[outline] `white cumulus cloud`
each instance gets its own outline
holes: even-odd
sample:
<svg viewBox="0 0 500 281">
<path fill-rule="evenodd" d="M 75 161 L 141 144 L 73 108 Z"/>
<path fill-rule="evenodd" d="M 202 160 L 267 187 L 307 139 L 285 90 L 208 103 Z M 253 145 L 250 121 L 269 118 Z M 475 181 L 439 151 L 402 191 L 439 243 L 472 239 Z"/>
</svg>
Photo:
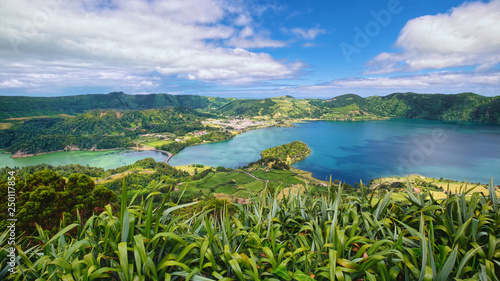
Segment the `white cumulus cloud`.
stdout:
<svg viewBox="0 0 500 281">
<path fill-rule="evenodd" d="M 266 30 L 256 32 L 252 26 L 252 14 L 243 6 L 235 6 L 228 2 L 213 0 L 148 0 L 109 1 L 87 0 L 65 1 L 59 0 L 21 0 L 4 2 L 0 11 L 0 89 L 20 87 L 71 87 L 80 86 L 153 87 L 159 84 L 158 76 L 187 79 L 196 79 L 212 83 L 247 83 L 295 77 L 303 67 L 302 63 L 277 60 L 268 54 L 248 51 L 244 48 L 286 46 L 283 42 L 273 40 Z M 149 75 L 152 71 L 159 75 Z"/>
<path fill-rule="evenodd" d="M 376 74 L 403 71 L 411 72 L 427 69 L 441 69 L 453 67 L 474 66 L 478 69 L 490 69 L 500 64 L 500 0 L 493 0 L 489 2 L 468 2 L 443 14 L 422 16 L 409 21 L 401 31 L 395 45 L 404 51 L 397 53 L 382 53 L 367 64 L 369 69 L 366 73 Z"/>
<path fill-rule="evenodd" d="M 318 28 L 312 28 L 308 29 L 300 28 L 293 28 L 289 31 L 302 39 L 310 40 L 314 40 L 317 36 L 327 33 L 326 30 Z"/>
</svg>

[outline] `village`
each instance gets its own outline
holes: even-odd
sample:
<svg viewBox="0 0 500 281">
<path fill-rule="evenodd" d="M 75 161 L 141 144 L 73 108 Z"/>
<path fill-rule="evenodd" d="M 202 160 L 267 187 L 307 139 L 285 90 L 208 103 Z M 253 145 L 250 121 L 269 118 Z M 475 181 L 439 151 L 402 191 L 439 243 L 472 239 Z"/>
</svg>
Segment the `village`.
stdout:
<svg viewBox="0 0 500 281">
<path fill-rule="evenodd" d="M 164 141 L 172 140 L 177 142 L 181 142 L 189 138 L 188 136 L 180 137 L 176 137 L 175 134 L 169 133 L 150 133 L 146 134 L 140 135 L 142 137 L 150 137 L 157 138 L 161 140 L 166 140 Z M 198 137 L 208 134 L 209 133 L 205 130 L 201 130 L 203 131 L 197 131 L 188 133 L 187 135 L 192 135 Z"/>
<path fill-rule="evenodd" d="M 240 131 L 248 129 L 254 129 L 257 127 L 267 127 L 272 126 L 276 123 L 273 121 L 258 121 L 245 118 L 244 119 L 236 118 L 231 118 L 226 120 L 224 119 L 209 119 L 206 121 L 202 121 L 202 124 L 210 125 L 227 129 L 228 130 L 236 130 Z"/>
</svg>

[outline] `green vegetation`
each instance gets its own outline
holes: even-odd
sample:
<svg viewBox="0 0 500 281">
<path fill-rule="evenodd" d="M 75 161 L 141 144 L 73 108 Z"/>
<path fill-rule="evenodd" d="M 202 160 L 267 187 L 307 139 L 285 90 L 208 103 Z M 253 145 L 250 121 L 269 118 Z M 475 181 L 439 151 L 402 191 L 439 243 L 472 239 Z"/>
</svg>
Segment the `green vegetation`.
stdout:
<svg viewBox="0 0 500 281">
<path fill-rule="evenodd" d="M 471 93 L 463 93 L 454 95 L 434 94 L 396 93 L 385 96 L 372 96 L 367 98 L 363 98 L 353 94 L 340 96 L 324 102 L 322 107 L 331 108 L 336 108 L 355 104 L 362 110 L 371 114 L 383 117 L 399 118 L 422 119 L 447 120 L 474 121 L 497 123 L 500 122 L 500 101 L 499 97 L 486 97 Z"/>
<path fill-rule="evenodd" d="M 313 193 L 307 188 L 301 193 L 279 196 L 280 190 L 262 192 L 247 204 L 233 204 L 210 199 L 205 207 L 201 201 L 180 205 L 170 199 L 169 195 L 151 194 L 126 204 L 127 188 L 123 186 L 121 210 L 115 213 L 110 205 L 86 220 L 80 218 L 54 235 L 46 235 L 40 227 L 30 241 L 23 236 L 18 239 L 20 245 L 17 249 L 20 258 L 12 275 L 5 270 L 0 273 L 0 278 L 18 280 L 153 280 L 346 280 L 497 280 L 500 276 L 500 203 L 493 191 L 494 187 L 492 181 L 489 186 L 490 194 L 470 193 L 466 186 L 458 193 L 437 201 L 428 193 L 416 194 L 407 182 L 404 200 L 395 202 L 389 194 L 375 198 L 365 188 L 361 189 L 361 196 L 354 197 L 331 184 L 324 193 Z M 7 267 L 7 231 L 0 235 L 0 266 Z M 155 197 L 159 197 L 161 203 L 155 208 Z"/>
<path fill-rule="evenodd" d="M 172 152 L 170 153 L 175 154 L 179 152 L 184 148 L 195 144 L 199 144 L 204 142 L 208 142 L 225 140 L 233 138 L 235 136 L 231 133 L 226 131 L 214 131 L 198 137 L 192 137 L 185 141 L 181 142 L 172 142 L 156 147 L 157 149 Z"/>
<path fill-rule="evenodd" d="M 219 107 L 233 100 L 229 99 L 188 95 L 151 94 L 147 95 L 128 95 L 121 92 L 114 92 L 107 94 L 100 94 L 54 97 L 40 97 L 0 96 L 0 119 L 35 116 L 65 114 L 73 115 L 83 113 L 87 111 L 99 109 L 104 110 L 108 109 L 121 110 L 133 110 L 158 109 L 172 107 L 188 107 L 194 109 L 205 109 L 209 110 L 214 107 Z"/>
<path fill-rule="evenodd" d="M 500 280 L 500 199 L 492 181 L 485 186 L 416 177 L 373 180 L 369 189 L 361 183 L 353 187 L 334 180 L 327 185 L 304 172 L 290 168 L 291 163 L 304 159 L 311 152 L 303 142 L 293 142 L 263 151 L 260 160 L 241 169 L 213 168 L 197 164 L 187 168 L 188 172 L 148 158 L 127 166 L 108 170 L 78 165 L 57 166 L 41 165 L 16 169 L 17 261 L 13 275 L 8 274 L 8 260 L 7 201 L 0 203 L 0 280 L 10 280 L 268 280 Z M 244 100 L 162 95 L 129 96 L 122 93 L 112 93 L 107 95 L 47 98 L 0 97 L 0 118 L 40 116 L 36 118 L 19 118 L 10 120 L 0 127 L 0 147 L 12 152 L 36 153 L 75 148 L 94 149 L 130 146 L 143 133 L 167 133 L 171 136 L 184 136 L 182 141 L 163 140 L 159 148 L 175 153 L 188 145 L 231 138 L 233 134 L 227 131 L 203 126 L 201 121 L 214 116 L 253 116 L 280 121 L 291 119 L 370 120 L 390 117 L 500 122 L 500 100 L 468 93 L 456 95 L 419 95 L 411 93 L 398 93 L 383 97 L 362 98 L 355 95 L 346 95 L 327 100 L 311 99 L 299 100 L 289 96 L 260 100 Z M 0 169 L 0 193 L 8 194 L 7 172 L 14 169 Z M 73 118 L 56 114 L 77 114 Z"/>
<path fill-rule="evenodd" d="M 419 175 L 411 175 L 406 177 L 411 184 L 411 185 L 418 190 L 431 193 L 434 198 L 439 199 L 446 198 L 448 193 L 459 193 L 461 188 L 466 184 L 464 180 L 461 182 L 442 178 L 438 179 L 430 178 Z M 388 191 L 392 190 L 397 193 L 406 186 L 406 179 L 403 177 L 384 177 L 386 178 L 373 179 L 370 183 L 371 188 L 377 187 L 381 191 Z M 487 184 L 473 183 L 466 183 L 470 186 L 471 192 L 485 193 L 485 194 L 489 192 Z M 500 191 L 498 185 L 495 189 L 496 194 L 500 199 Z"/>
<path fill-rule="evenodd" d="M 250 169 L 240 169 L 236 170 L 228 169 L 221 170 L 219 169 L 215 170 L 211 168 L 206 169 L 193 175 L 190 180 L 185 179 L 176 186 L 171 195 L 178 199 L 183 193 L 183 202 L 187 202 L 198 199 L 213 196 L 222 199 L 226 199 L 232 202 L 245 200 L 245 198 L 262 191 L 267 186 L 289 188 L 299 185 L 302 186 L 307 182 L 311 188 L 317 190 L 323 190 L 324 188 L 318 180 L 307 179 L 294 172 L 286 170 L 261 170 L 257 164 Z"/>
<path fill-rule="evenodd" d="M 47 164 L 38 164 L 40 165 L 28 166 L 19 169 L 15 169 L 7 167 L 3 168 L 0 168 L 0 175 L 7 175 L 8 171 L 15 170 L 17 176 L 24 178 L 29 175 L 45 170 L 50 170 L 59 174 L 64 177 L 68 177 L 72 174 L 82 174 L 87 175 L 94 178 L 103 177 L 107 176 L 106 171 L 102 168 L 95 167 L 85 166 L 78 164 L 71 164 L 63 166 L 55 166 Z M 136 162 L 136 163 L 140 163 L 148 159 L 144 159 Z"/>
<path fill-rule="evenodd" d="M 4 148 L 11 153 L 19 152 L 27 154 L 32 154 L 78 148 L 86 150 L 120 148 L 134 146 L 133 139 L 137 138 L 139 134 L 159 132 L 167 132 L 177 135 L 184 135 L 192 131 L 205 129 L 201 122 L 208 116 L 188 108 L 179 107 L 160 110 L 138 110 L 119 112 L 121 111 L 92 111 L 69 118 L 39 118 L 27 120 L 7 130 L 0 131 L 0 148 Z"/>
<path fill-rule="evenodd" d="M 278 161 L 284 162 L 287 164 L 291 164 L 304 159 L 311 153 L 311 151 L 306 144 L 300 141 L 293 141 L 293 142 L 264 150 L 260 154 L 262 158 L 272 158 Z"/>
<path fill-rule="evenodd" d="M 0 120 L 18 117 L 41 116 L 54 116 L 64 114 L 75 115 L 98 109 L 103 110 L 138 111 L 150 109 L 161 109 L 179 107 L 185 107 L 224 116 L 265 117 L 276 119 L 309 119 L 307 118 L 334 120 L 374 120 L 384 118 L 407 118 L 449 120 L 474 121 L 498 123 L 500 119 L 500 97 L 486 97 L 471 93 L 464 93 L 452 95 L 436 94 L 397 93 L 384 96 L 373 96 L 365 98 L 352 94 L 348 94 L 325 100 L 319 99 L 296 99 L 290 96 L 262 99 L 247 99 L 221 98 L 181 95 L 152 94 L 148 95 L 128 95 L 121 93 L 111 93 L 103 95 L 86 95 L 44 98 L 30 97 L 0 97 Z M 15 123 L 20 120 L 9 120 L 5 123 Z M 2 125 L 1 129 L 5 129 L 6 125 Z"/>
<path fill-rule="evenodd" d="M 116 194 L 102 186 L 96 187 L 94 182 L 89 176 L 82 174 L 71 174 L 66 181 L 60 174 L 49 170 L 45 170 L 26 175 L 24 179 L 20 177 L 16 177 L 16 194 L 18 195 L 16 206 L 17 230 L 31 232 L 37 224 L 49 232 L 54 233 L 59 229 L 60 224 L 68 224 L 76 220 L 77 213 L 81 218 L 86 219 L 90 217 L 92 213 L 102 211 L 105 205 L 116 202 Z M 8 201 L 3 199 L 0 208 L 0 228 L 5 230 L 8 223 Z M 0 192 L 7 195 L 8 189 L 7 179 L 4 178 L 0 180 Z"/>
<path fill-rule="evenodd" d="M 214 141 L 232 138 L 229 132 L 218 132 L 218 128 L 200 123 L 208 118 L 235 116 L 271 120 L 275 126 L 290 124 L 291 120 L 304 119 L 317 119 L 347 121 L 376 120 L 388 118 L 405 118 L 474 121 L 500 123 L 500 97 L 486 97 L 470 93 L 465 93 L 454 95 L 432 94 L 397 93 L 382 97 L 376 96 L 365 98 L 352 94 L 339 96 L 328 100 L 314 99 L 295 99 L 290 96 L 262 99 L 227 99 L 193 96 L 148 95 L 140 96 L 131 96 L 120 93 L 111 93 L 107 95 L 94 95 L 48 98 L 12 97 L 0 97 L 0 119 L 8 120 L 0 123 L 0 148 L 21 155 L 73 149 L 106 149 L 142 145 L 159 148 L 176 153 L 187 146 L 207 141 Z M 213 133 L 203 136 L 186 138 L 178 143 L 170 139 L 144 141 L 137 136 L 146 133 L 167 133 L 175 137 L 183 137 L 190 133 L 202 130 L 207 130 Z M 28 117 L 37 114 L 46 114 L 49 116 L 34 118 Z M 25 105 L 25 111 L 20 110 L 19 105 Z M 73 117 L 66 114 L 78 114 Z"/>
<path fill-rule="evenodd" d="M 218 110 L 218 114 L 245 116 L 249 117 L 266 115 L 273 118 L 290 118 L 303 119 L 308 118 L 332 120 L 374 120 L 386 118 L 401 118 L 447 120 L 474 121 L 500 123 L 500 97 L 486 97 L 471 93 L 463 93 L 454 95 L 434 94 L 396 93 L 385 96 L 373 96 L 365 98 L 352 94 L 348 94 L 325 100 L 319 99 L 295 99 L 289 96 L 261 100 L 255 99 L 237 100 L 223 106 Z"/>
</svg>

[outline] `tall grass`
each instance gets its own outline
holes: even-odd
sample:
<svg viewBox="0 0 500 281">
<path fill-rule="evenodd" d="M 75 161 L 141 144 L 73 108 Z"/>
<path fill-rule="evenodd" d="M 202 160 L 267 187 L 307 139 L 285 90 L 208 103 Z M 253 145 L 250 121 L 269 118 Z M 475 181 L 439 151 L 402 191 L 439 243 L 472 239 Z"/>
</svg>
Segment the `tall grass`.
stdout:
<svg viewBox="0 0 500 281">
<path fill-rule="evenodd" d="M 237 211 L 229 212 L 227 205 L 219 210 L 201 210 L 193 216 L 177 215 L 197 202 L 181 205 L 169 201 L 168 195 L 163 197 L 163 202 L 156 207 L 153 203 L 154 196 L 164 196 L 154 193 L 143 199 L 134 198 L 128 205 L 126 188 L 123 189 L 121 211 L 115 215 L 108 205 L 101 214 L 65 227 L 53 237 L 47 237 L 40 227 L 32 238 L 39 244 L 29 244 L 26 239 L 18 249 L 19 257 L 16 273 L 8 277 L 5 270 L 1 271 L 0 279 L 25 280 L 191 280 L 195 281 L 216 280 L 299 280 L 499 280 L 500 271 L 500 202 L 495 196 L 493 182 L 490 182 L 489 194 L 471 193 L 465 185 L 459 194 L 449 195 L 445 200 L 435 200 L 430 194 L 416 194 L 408 183 L 405 202 L 395 202 L 390 193 L 377 198 L 362 185 L 362 197 L 355 197 L 344 193 L 340 186 L 329 186 L 327 194 L 317 195 L 306 190 L 303 194 L 292 194 L 277 200 L 278 189 L 273 192 L 262 192 L 247 205 L 232 204 Z M 6 252 L 3 247 L 0 252 L 1 267 L 6 267 Z M 0 246 L 6 247 L 5 235 L 0 235 Z"/>
</svg>

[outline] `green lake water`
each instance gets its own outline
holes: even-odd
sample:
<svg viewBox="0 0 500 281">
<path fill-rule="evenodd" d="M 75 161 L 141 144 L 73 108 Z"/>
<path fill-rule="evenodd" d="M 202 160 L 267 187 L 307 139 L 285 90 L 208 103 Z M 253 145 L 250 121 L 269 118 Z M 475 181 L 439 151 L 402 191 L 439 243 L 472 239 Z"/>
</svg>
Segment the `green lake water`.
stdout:
<svg viewBox="0 0 500 281">
<path fill-rule="evenodd" d="M 97 151 L 81 151 L 57 152 L 22 158 L 10 158 L 11 154 L 0 154 L 0 159 L 1 167 L 21 167 L 40 164 L 44 163 L 56 166 L 61 165 L 76 164 L 87 165 L 109 169 L 131 164 L 132 164 L 138 160 L 150 157 L 154 158 L 157 161 L 164 161 L 167 157 L 160 152 L 150 151 L 136 151 L 119 149 L 121 150 Z"/>
</svg>

